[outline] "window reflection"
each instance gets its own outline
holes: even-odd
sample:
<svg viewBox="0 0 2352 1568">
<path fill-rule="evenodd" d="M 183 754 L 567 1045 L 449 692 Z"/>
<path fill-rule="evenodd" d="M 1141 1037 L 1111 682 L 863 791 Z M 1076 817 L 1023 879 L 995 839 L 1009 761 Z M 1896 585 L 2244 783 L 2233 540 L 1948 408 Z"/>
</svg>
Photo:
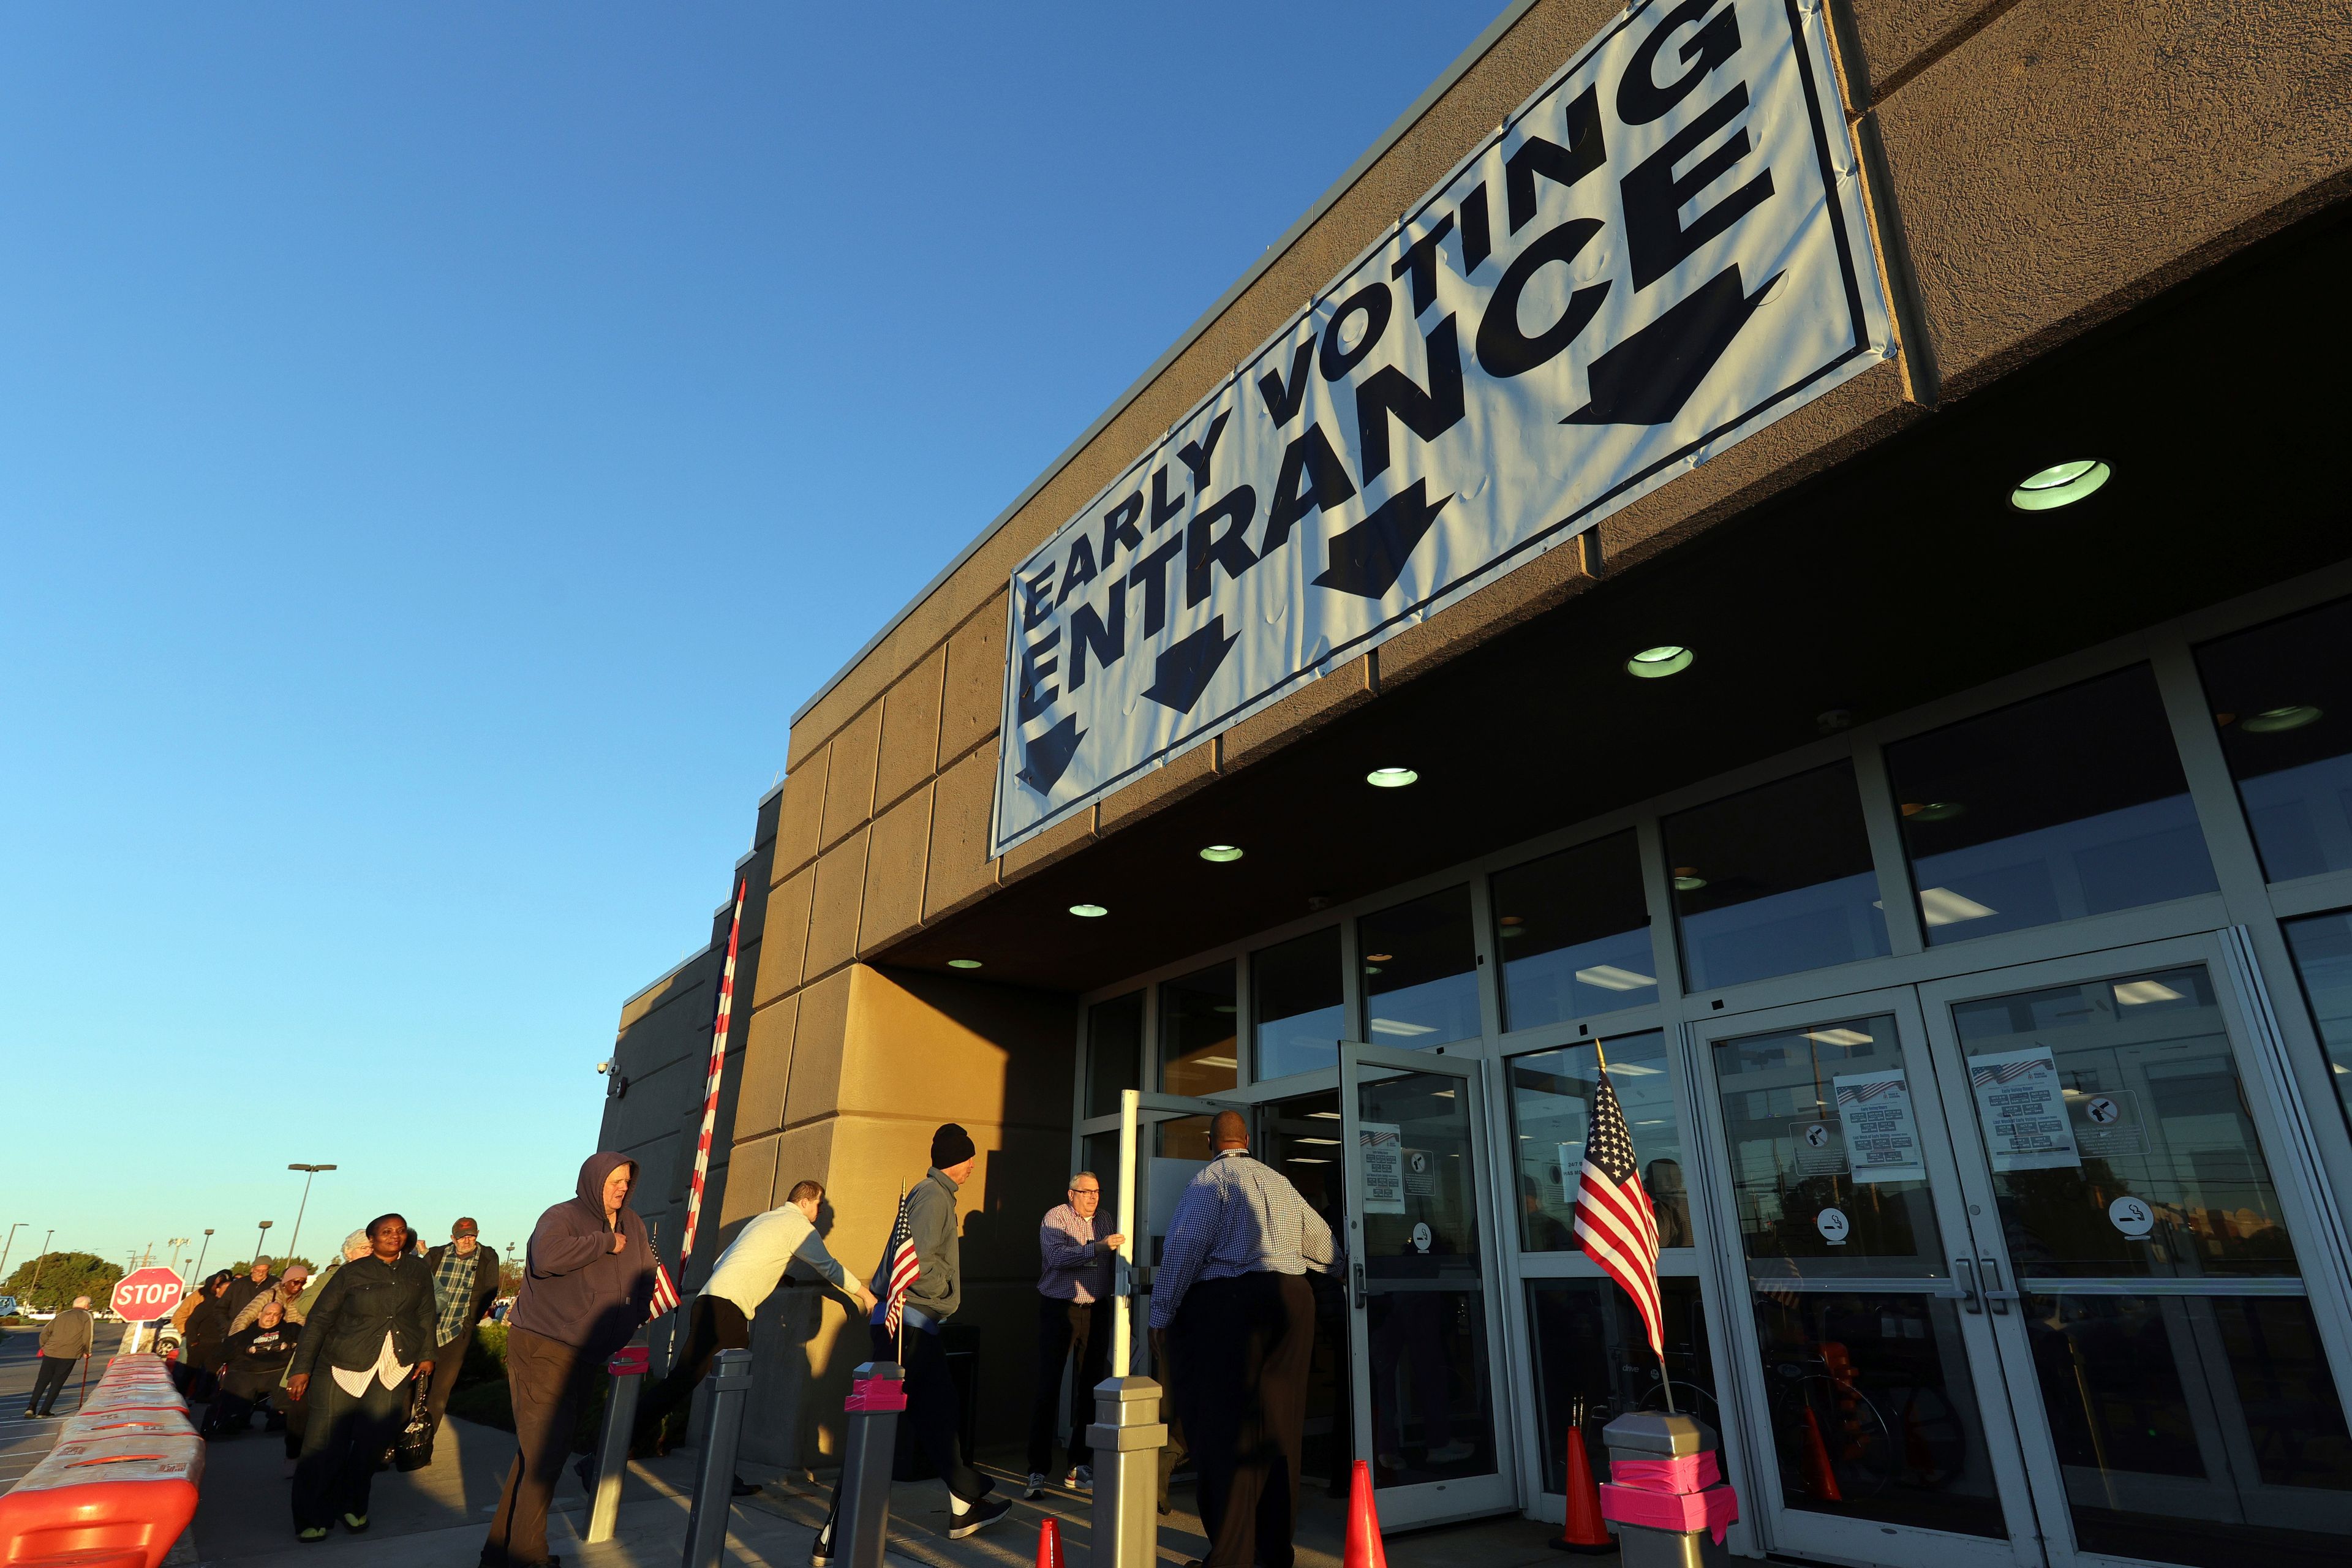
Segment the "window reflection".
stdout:
<svg viewBox="0 0 2352 1568">
<path fill-rule="evenodd" d="M 1139 991 L 1096 1005 L 1087 1011 L 1087 1101 L 1088 1116 L 1118 1113 L 1121 1090 L 1139 1088 L 1144 1020 L 1144 992 Z"/>
<path fill-rule="evenodd" d="M 1611 1279 L 1530 1279 L 1527 1288 L 1543 1454 L 1543 1487 L 1555 1495 L 1564 1490 L 1567 1433 L 1581 1401 L 1586 1453 L 1597 1482 L 1610 1480 L 1608 1452 L 1600 1432 L 1612 1417 L 1635 1410 L 1664 1410 L 1659 1363 L 1649 1349 L 1646 1329 L 1631 1298 Z M 1665 1364 L 1673 1375 L 1675 1406 L 1720 1432 L 1728 1432 L 1717 1407 L 1697 1279 L 1669 1275 L 1660 1279 Z"/>
<path fill-rule="evenodd" d="M 1932 944 L 2115 910 L 2213 890 L 2217 885 L 2151 671 L 2142 664 L 1891 745 L 1885 752 L 1927 941 Z"/>
<path fill-rule="evenodd" d="M 1654 1030 L 1607 1039 L 1603 1047 L 1590 1042 L 1510 1058 L 1507 1064 L 1516 1150 L 1517 1194 L 1522 1249 L 1540 1252 L 1581 1250 L 1573 1230 L 1573 1207 L 1581 1169 L 1591 1101 L 1599 1084 L 1598 1056 L 1606 1048 L 1610 1076 L 1632 1135 L 1644 1188 L 1651 1196 L 1663 1247 L 1693 1246 L 1681 1136 L 1674 1105 L 1663 1031 Z"/>
<path fill-rule="evenodd" d="M 1345 1022 L 1340 932 L 1335 925 L 1256 952 L 1251 957 L 1255 1050 L 1252 1078 L 1259 1081 L 1336 1064 L 1338 1041 L 1349 1034 Z"/>
<path fill-rule="evenodd" d="M 1453 888 L 1362 918 L 1358 925 L 1370 1042 L 1408 1048 L 1424 1048 L 1477 1036 L 1481 1031 L 1468 887 Z"/>
<path fill-rule="evenodd" d="M 2352 600 L 2345 600 L 2225 638 L 2198 649 L 2197 658 L 2221 744 L 2268 879 L 2276 881 L 2352 867 L 2352 670 L 2344 655 L 2352 643 Z"/>
<path fill-rule="evenodd" d="M 1160 1073 L 1162 1092 L 1183 1095 L 1204 1095 L 1234 1088 L 1238 1081 L 1236 992 L 1234 965 L 1229 962 L 1160 984 Z"/>
<path fill-rule="evenodd" d="M 1668 817 L 1664 827 L 1688 985 L 1702 990 L 1886 954 L 1890 949 L 1852 764 L 1841 762 Z"/>
<path fill-rule="evenodd" d="M 2013 1260 L 2021 1276 L 2295 1276 L 2297 1268 L 2273 1180 L 2244 1098 L 2210 979 L 2201 965 L 1959 1004 L 1952 1013 L 1967 1059 L 1973 1109 Z"/>
<path fill-rule="evenodd" d="M 2332 1069 L 2330 1075 L 2347 1121 L 2352 1123 L 2352 912 L 2339 911 L 2284 922 L 2284 931 L 2317 1032 Z"/>
<path fill-rule="evenodd" d="M 1503 963 L 1505 1029 L 1523 1029 L 1655 1001 L 1657 986 L 1635 836 L 1629 831 L 1498 873 L 1491 880 L 1496 947 Z"/>
</svg>

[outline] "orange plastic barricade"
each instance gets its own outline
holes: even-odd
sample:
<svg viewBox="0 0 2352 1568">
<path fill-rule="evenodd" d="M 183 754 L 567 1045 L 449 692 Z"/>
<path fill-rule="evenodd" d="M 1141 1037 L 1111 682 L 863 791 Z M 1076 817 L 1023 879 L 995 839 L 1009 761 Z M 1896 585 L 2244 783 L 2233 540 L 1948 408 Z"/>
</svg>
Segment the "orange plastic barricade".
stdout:
<svg viewBox="0 0 2352 1568">
<path fill-rule="evenodd" d="M 0 1562 L 16 1568 L 71 1563 L 72 1568 L 156 1568 L 194 1517 L 205 1445 L 193 1435 L 98 1437 L 61 1442 L 0 1500 Z"/>
</svg>

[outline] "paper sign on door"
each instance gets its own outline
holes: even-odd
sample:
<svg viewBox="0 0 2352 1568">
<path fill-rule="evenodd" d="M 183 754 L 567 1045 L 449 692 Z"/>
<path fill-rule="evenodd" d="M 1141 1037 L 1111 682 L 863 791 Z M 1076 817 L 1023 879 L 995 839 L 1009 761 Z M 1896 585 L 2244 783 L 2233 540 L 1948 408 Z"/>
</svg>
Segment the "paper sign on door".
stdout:
<svg viewBox="0 0 2352 1568">
<path fill-rule="evenodd" d="M 1926 1180 L 1916 1119 L 1904 1068 L 1836 1076 L 1833 1079 L 1835 1101 L 1843 1128 L 1847 1160 L 1853 1178 L 1858 1183 Z"/>
<path fill-rule="evenodd" d="M 1399 1215 L 1405 1214 L 1403 1157 L 1400 1124 L 1359 1121 L 1360 1163 L 1362 1173 L 1362 1209 L 1365 1214 Z"/>
<path fill-rule="evenodd" d="M 1993 1172 L 2081 1167 L 2081 1162 L 2052 1051 L 2045 1046 L 1969 1057 L 1968 1069 L 1986 1147 Z"/>
</svg>

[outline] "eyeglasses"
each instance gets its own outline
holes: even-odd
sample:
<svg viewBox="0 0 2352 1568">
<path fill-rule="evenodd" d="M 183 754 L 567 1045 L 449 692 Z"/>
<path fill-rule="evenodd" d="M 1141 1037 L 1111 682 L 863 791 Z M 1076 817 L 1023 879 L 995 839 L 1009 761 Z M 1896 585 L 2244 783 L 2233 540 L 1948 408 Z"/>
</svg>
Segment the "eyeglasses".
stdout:
<svg viewBox="0 0 2352 1568">
<path fill-rule="evenodd" d="M 1066 1190 L 1073 1195 L 1099 1195 L 1100 1188 L 1080 1189 L 1073 1187 Z"/>
</svg>

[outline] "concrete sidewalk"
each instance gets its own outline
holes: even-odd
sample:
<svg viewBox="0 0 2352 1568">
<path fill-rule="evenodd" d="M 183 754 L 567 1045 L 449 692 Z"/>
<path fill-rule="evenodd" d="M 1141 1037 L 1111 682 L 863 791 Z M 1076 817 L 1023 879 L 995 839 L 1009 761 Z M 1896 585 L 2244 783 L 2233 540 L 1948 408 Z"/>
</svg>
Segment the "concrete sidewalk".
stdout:
<svg viewBox="0 0 2352 1568">
<path fill-rule="evenodd" d="M 385 1472 L 374 1483 L 369 1532 L 306 1546 L 295 1542 L 280 1439 L 261 1433 L 212 1443 L 198 1514 L 177 1558 L 223 1568 L 473 1568 L 513 1449 L 511 1435 L 452 1418 L 443 1427 L 432 1467 L 411 1474 Z M 982 1464 L 1013 1506 L 1004 1521 L 963 1542 L 947 1540 L 947 1496 L 940 1482 L 901 1483 L 893 1489 L 890 1558 L 903 1568 L 1031 1568 L 1043 1520 L 1055 1518 L 1071 1563 L 1085 1564 L 1090 1538 L 1089 1499 L 1055 1489 L 1035 1502 L 1019 1500 L 1020 1479 L 998 1465 Z M 551 1517 L 550 1548 L 570 1568 L 677 1568 L 698 1456 L 682 1448 L 662 1459 L 633 1462 L 625 1479 L 616 1539 L 585 1546 L 586 1494 L 567 1469 Z M 735 1505 L 728 1561 L 751 1568 L 803 1568 L 831 1500 L 830 1479 L 745 1462 L 739 1471 L 762 1489 Z M 1558 1561 L 1546 1546 L 1550 1529 L 1521 1519 L 1503 1518 L 1391 1536 L 1386 1546 L 1392 1568 L 1528 1568 Z M 1339 1568 L 1345 1524 L 1343 1505 L 1311 1486 L 1304 1496 L 1296 1568 Z M 1179 1488 L 1160 1530 L 1159 1560 L 1174 1568 L 1206 1552 L 1188 1489 Z"/>
</svg>

